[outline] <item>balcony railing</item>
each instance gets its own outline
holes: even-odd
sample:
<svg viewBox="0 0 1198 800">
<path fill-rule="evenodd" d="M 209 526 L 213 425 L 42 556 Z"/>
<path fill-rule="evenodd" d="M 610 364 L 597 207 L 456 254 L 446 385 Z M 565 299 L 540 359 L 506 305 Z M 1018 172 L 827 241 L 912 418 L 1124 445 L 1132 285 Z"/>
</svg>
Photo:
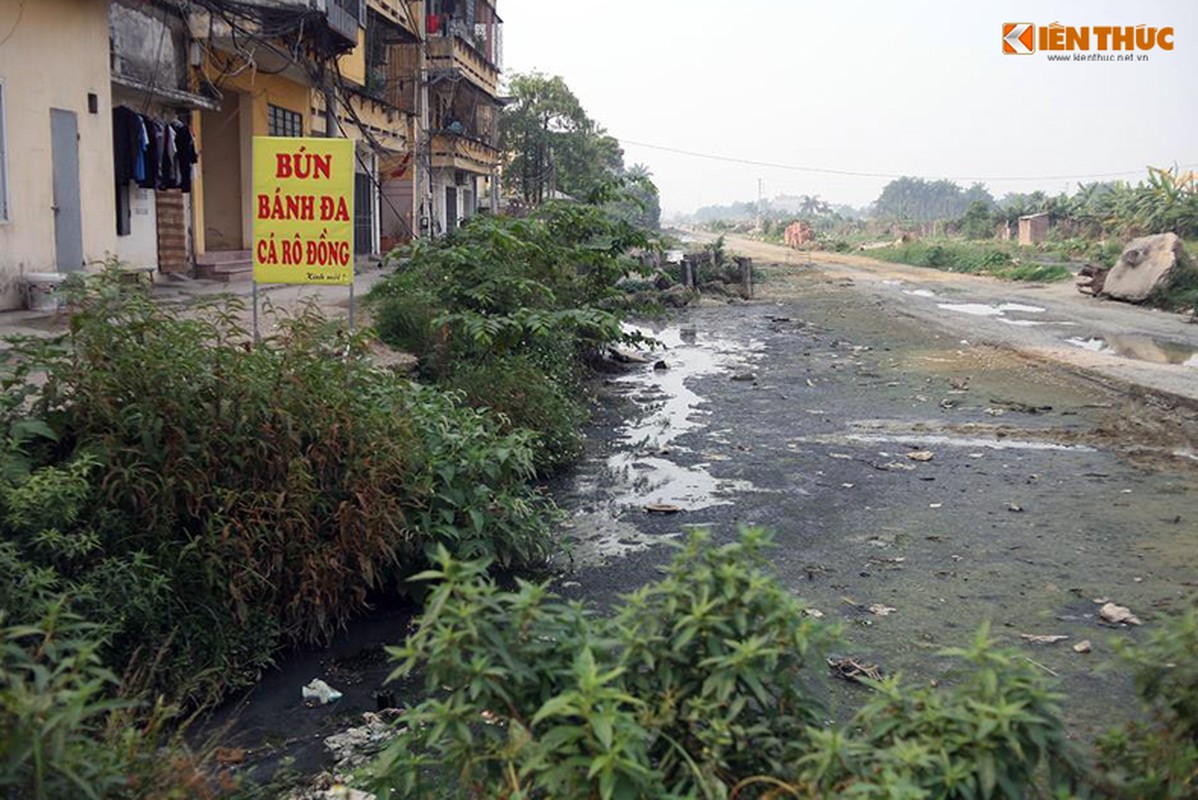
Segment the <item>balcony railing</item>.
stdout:
<svg viewBox="0 0 1198 800">
<path fill-rule="evenodd" d="M 351 42 L 357 43 L 359 28 L 364 25 L 366 12 L 365 0 L 325 0 L 329 28 Z"/>
</svg>

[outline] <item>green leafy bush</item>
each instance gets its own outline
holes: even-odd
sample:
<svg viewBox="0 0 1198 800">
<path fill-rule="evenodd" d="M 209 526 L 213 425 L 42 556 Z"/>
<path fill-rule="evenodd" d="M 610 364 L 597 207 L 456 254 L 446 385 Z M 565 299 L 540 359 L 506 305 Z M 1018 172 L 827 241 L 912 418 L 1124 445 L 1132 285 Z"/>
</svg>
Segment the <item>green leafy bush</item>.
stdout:
<svg viewBox="0 0 1198 800">
<path fill-rule="evenodd" d="M 369 593 L 392 588 L 423 566 L 425 547 L 438 542 L 464 557 L 487 556 L 506 565 L 541 561 L 555 509 L 526 485 L 533 468 L 532 434 L 502 431 L 494 415 L 465 407 L 457 397 L 418 385 L 370 364 L 367 334 L 345 334 L 310 309 L 282 321 L 279 336 L 254 346 L 237 323 L 236 305 L 188 316 L 160 307 L 142 294 L 103 280 L 78 294 L 69 335 L 57 340 L 15 342 L 7 382 L 21 399 L 1 406 L 8 477 L 0 480 L 0 597 L 5 607 L 37 613 L 42 594 L 69 593 L 73 610 L 105 626 L 110 663 L 121 669 L 140 661 L 157 665 L 150 678 L 172 696 L 198 700 L 253 681 L 284 643 L 321 641 L 367 604 Z"/>
<path fill-rule="evenodd" d="M 1023 797 L 1041 776 L 1053 790 L 1070 790 L 1077 772 L 1052 693 L 1041 675 L 1021 658 L 996 650 L 984 629 L 969 649 L 949 652 L 969 668 L 958 683 L 946 689 L 903 686 L 896 677 L 873 685 L 877 692 L 845 726 L 832 725 L 819 697 L 825 651 L 838 641 L 838 631 L 803 613 L 803 605 L 770 575 L 763 555 L 769 536 L 750 528 L 734 543 L 715 548 L 706 534 L 692 534 L 661 579 L 626 598 L 612 616 L 600 617 L 578 603 L 562 603 L 543 585 L 520 582 L 514 591 L 503 591 L 485 577 L 486 562 L 463 562 L 440 552 L 437 569 L 420 576 L 435 582 L 416 633 L 391 653 L 401 662 L 395 676 L 422 671 L 430 698 L 407 714 L 397 738 L 368 772 L 371 786 L 386 797 L 536 798 L 923 797 L 956 798 Z"/>
<path fill-rule="evenodd" d="M 1099 758 L 1110 793 L 1139 798 L 1191 798 L 1198 795 L 1198 611 L 1192 609 L 1154 632 L 1142 646 L 1120 645 L 1120 654 L 1135 676 L 1137 691 L 1144 703 L 1147 720 L 1107 734 L 1099 742 Z"/>
<path fill-rule="evenodd" d="M 527 218 L 477 217 L 445 238 L 418 241 L 394 258 L 395 272 L 373 289 L 370 296 L 382 340 L 418 355 L 422 377 L 462 391 L 473 405 L 493 408 L 506 416 L 508 430 L 528 429 L 536 433 L 536 465 L 543 473 L 568 462 L 579 453 L 578 427 L 587 414 L 578 379 L 583 365 L 610 343 L 638 339 L 623 330 L 620 302 L 628 290 L 620 282 L 646 270 L 626 253 L 649 244 L 644 232 L 599 205 L 549 203 Z"/>
</svg>

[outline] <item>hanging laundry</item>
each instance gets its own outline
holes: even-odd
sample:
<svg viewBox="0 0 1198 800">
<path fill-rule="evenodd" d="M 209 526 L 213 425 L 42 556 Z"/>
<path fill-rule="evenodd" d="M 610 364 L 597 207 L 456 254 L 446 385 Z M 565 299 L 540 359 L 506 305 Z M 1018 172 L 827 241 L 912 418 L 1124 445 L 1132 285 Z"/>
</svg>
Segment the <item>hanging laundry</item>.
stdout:
<svg viewBox="0 0 1198 800">
<path fill-rule="evenodd" d="M 176 161 L 178 176 L 178 187 L 185 193 L 190 193 L 193 171 L 193 165 L 198 163 L 198 154 L 196 150 L 194 137 L 187 123 L 181 120 L 176 120 L 170 124 L 175 133 Z"/>
</svg>

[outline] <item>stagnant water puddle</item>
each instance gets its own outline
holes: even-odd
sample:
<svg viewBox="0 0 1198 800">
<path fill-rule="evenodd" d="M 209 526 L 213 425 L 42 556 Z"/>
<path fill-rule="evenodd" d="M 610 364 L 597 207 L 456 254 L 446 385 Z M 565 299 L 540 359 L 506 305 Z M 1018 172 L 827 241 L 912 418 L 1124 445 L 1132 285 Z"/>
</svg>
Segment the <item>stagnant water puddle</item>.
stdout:
<svg viewBox="0 0 1198 800">
<path fill-rule="evenodd" d="M 1175 364 L 1190 367 L 1198 367 L 1198 348 L 1188 345 L 1138 334 L 1109 334 L 1104 336 L 1082 337 L 1071 337 L 1065 340 L 1070 344 L 1095 352 L 1110 354 L 1125 358 L 1159 364 Z"/>
<path fill-rule="evenodd" d="M 708 424 L 702 398 L 689 384 L 698 377 L 747 369 L 761 355 L 761 342 L 741 344 L 686 324 L 679 326 L 634 329 L 657 340 L 664 348 L 654 352 L 651 361 L 665 361 L 664 370 L 650 362 L 610 381 L 612 390 L 636 404 L 636 408 L 618 428 L 612 441 L 612 452 L 605 458 L 584 465 L 560 502 L 574 512 L 567 526 L 570 559 L 575 566 L 599 565 L 610 559 L 652 546 L 663 537 L 645 534 L 624 517 L 645 513 L 648 505 L 691 511 L 730 503 L 729 493 L 753 490 L 748 482 L 715 478 L 709 471 L 710 462 L 696 461 L 694 451 L 678 443 L 679 438 Z"/>
</svg>

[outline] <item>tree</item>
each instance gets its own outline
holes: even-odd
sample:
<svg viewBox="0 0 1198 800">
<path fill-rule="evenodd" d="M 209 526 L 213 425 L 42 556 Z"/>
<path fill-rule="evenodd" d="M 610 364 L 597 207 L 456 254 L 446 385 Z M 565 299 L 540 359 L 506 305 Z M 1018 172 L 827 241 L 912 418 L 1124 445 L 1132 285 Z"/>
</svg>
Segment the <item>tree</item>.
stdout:
<svg viewBox="0 0 1198 800">
<path fill-rule="evenodd" d="M 500 145 L 505 155 L 505 173 L 508 183 L 526 203 L 539 204 L 553 197 L 554 191 L 582 198 L 623 170 L 623 153 L 617 140 L 587 115 L 580 102 L 561 77 L 531 73 L 512 75 L 509 87 L 513 102 L 504 108 L 500 118 Z"/>
<path fill-rule="evenodd" d="M 622 217 L 648 230 L 659 230 L 661 211 L 659 191 L 651 179 L 651 173 L 645 165 L 638 163 L 626 170 L 622 176 L 625 180 L 624 197 L 615 203 L 614 211 Z"/>
</svg>

